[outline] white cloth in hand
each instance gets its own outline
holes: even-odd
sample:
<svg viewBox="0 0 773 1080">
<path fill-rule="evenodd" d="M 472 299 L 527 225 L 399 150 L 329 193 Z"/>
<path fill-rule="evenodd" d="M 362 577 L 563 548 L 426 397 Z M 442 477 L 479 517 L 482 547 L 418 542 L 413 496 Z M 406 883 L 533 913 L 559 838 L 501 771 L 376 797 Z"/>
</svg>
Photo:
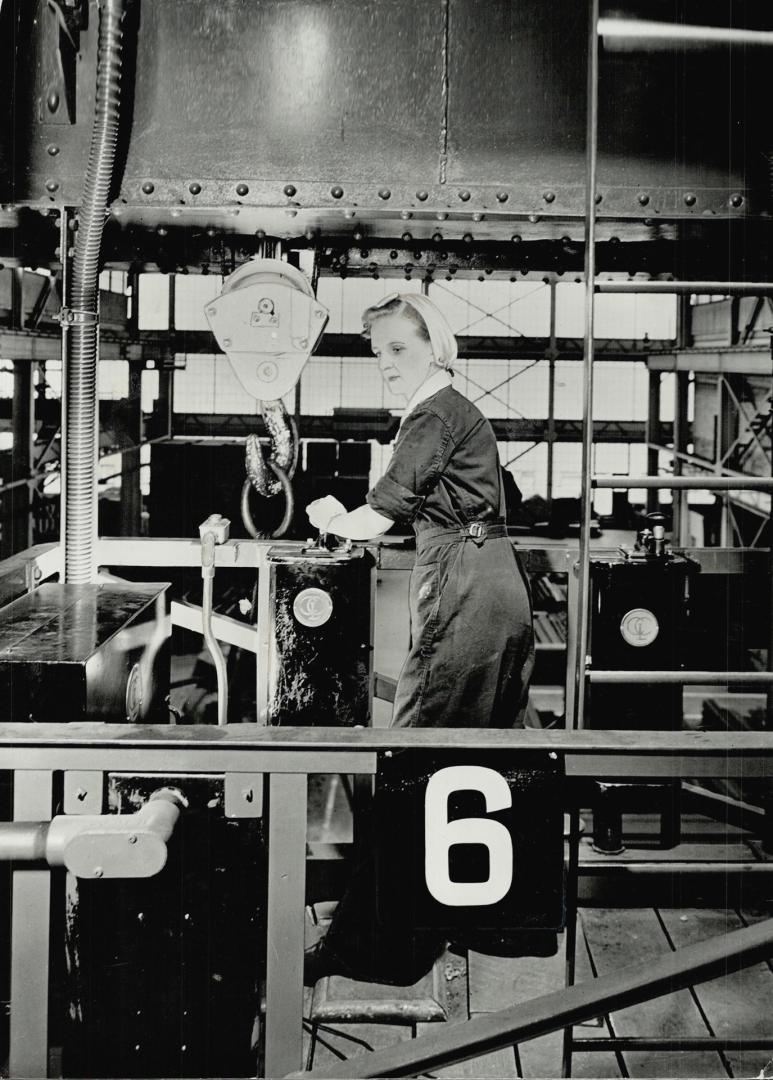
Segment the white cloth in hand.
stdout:
<svg viewBox="0 0 773 1080">
<path fill-rule="evenodd" d="M 312 525 L 321 532 L 327 532 L 331 519 L 336 516 L 347 512 L 343 504 L 336 497 L 328 495 L 314 501 L 307 505 L 306 510 L 307 516 Z"/>
</svg>

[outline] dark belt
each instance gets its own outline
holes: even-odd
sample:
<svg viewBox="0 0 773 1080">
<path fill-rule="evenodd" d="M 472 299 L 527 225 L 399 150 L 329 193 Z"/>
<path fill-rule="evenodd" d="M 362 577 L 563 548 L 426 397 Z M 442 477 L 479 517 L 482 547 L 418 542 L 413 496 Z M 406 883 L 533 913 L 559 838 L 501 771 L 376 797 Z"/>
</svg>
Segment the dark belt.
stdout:
<svg viewBox="0 0 773 1080">
<path fill-rule="evenodd" d="M 450 542 L 469 539 L 479 545 L 487 539 L 491 539 L 507 537 L 507 525 L 499 523 L 473 522 L 467 525 L 452 528 L 437 527 L 419 531 L 416 536 L 417 547 L 421 547 L 430 542 L 435 541 Z"/>
</svg>

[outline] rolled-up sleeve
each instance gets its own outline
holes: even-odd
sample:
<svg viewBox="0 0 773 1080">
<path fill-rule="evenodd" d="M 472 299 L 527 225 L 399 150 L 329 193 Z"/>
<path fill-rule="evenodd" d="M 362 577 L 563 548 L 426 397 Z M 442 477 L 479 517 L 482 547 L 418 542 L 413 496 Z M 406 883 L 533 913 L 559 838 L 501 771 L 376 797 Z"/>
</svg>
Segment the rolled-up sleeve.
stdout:
<svg viewBox="0 0 773 1080">
<path fill-rule="evenodd" d="M 396 522 L 409 523 L 413 521 L 427 495 L 434 488 L 453 450 L 452 433 L 442 418 L 433 412 L 419 407 L 406 418 L 403 424 L 387 471 L 367 494 L 367 502 L 373 509 Z"/>
</svg>

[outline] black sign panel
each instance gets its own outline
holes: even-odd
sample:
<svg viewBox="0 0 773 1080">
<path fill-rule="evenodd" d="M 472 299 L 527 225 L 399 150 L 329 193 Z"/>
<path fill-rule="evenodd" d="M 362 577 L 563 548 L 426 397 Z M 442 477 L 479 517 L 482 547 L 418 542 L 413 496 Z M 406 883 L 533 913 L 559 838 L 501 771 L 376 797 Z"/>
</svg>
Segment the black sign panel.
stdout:
<svg viewBox="0 0 773 1080">
<path fill-rule="evenodd" d="M 405 920 L 415 928 L 440 933 L 459 945 L 506 954 L 538 954 L 555 951 L 553 932 L 564 924 L 562 764 L 548 753 L 471 753 L 456 749 L 437 752 L 408 751 L 380 758 L 376 797 L 377 893 L 381 910 L 398 898 Z"/>
</svg>

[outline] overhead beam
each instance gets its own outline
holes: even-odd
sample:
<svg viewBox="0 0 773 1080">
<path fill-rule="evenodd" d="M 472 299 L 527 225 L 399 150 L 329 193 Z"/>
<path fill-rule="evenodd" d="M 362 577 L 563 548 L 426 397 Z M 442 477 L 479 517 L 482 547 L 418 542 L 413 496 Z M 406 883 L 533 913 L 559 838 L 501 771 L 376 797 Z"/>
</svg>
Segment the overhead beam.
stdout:
<svg viewBox="0 0 773 1080">
<path fill-rule="evenodd" d="M 189 330 L 169 333 L 140 332 L 137 340 L 112 333 L 103 333 L 100 337 L 100 359 L 107 361 L 121 360 L 167 364 L 173 355 L 200 354 L 219 354 L 216 343 L 210 332 Z M 552 347 L 550 337 L 458 335 L 460 359 L 534 359 L 546 355 Z M 31 331 L 0 328 L 0 358 L 7 360 L 47 361 L 61 359 L 59 331 Z M 652 352 L 668 349 L 673 343 L 669 340 L 599 339 L 596 343 L 596 360 L 603 361 L 643 360 Z M 359 333 L 324 334 L 314 355 L 338 357 L 366 357 L 370 355 L 368 344 Z M 582 356 L 582 343 L 579 339 L 557 338 L 555 358 L 559 360 L 580 360 Z"/>
</svg>

